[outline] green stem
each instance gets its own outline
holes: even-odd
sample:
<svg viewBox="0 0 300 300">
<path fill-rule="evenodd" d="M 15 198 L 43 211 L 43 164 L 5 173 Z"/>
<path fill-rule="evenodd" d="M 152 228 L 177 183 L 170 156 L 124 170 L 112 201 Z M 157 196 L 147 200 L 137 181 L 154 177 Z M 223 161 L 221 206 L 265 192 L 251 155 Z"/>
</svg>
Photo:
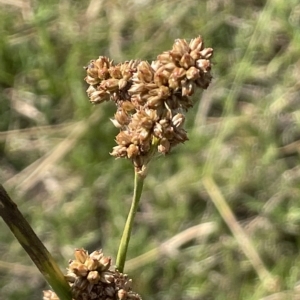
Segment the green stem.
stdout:
<svg viewBox="0 0 300 300">
<path fill-rule="evenodd" d="M 72 298 L 70 288 L 63 274 L 51 255 L 37 236 L 26 220 L 18 209 L 16 204 L 11 199 L 1 184 L 0 185 L 0 215 L 8 226 L 19 242 L 35 264 L 46 280 L 61 300 L 71 300 Z"/>
<path fill-rule="evenodd" d="M 120 272 L 123 272 L 126 259 L 126 256 L 130 238 L 134 220 L 137 209 L 142 192 L 143 189 L 144 177 L 139 175 L 137 171 L 135 171 L 134 188 L 134 193 L 131 206 L 126 222 L 123 232 L 122 238 L 121 239 L 117 256 L 116 264 L 117 268 Z"/>
</svg>

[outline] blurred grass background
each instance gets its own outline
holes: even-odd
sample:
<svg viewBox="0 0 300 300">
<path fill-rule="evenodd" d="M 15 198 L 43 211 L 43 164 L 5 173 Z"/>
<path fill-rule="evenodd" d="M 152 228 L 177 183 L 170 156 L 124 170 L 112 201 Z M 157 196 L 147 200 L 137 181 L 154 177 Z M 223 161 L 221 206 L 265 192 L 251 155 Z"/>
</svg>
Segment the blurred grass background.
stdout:
<svg viewBox="0 0 300 300">
<path fill-rule="evenodd" d="M 194 96 L 195 106 L 187 115 L 187 125 L 190 141 L 178 147 L 169 155 L 153 162 L 148 175 L 129 250 L 127 270 L 134 282 L 135 290 L 146 299 L 184 299 L 188 300 L 255 299 L 273 300 L 300 299 L 300 208 L 300 169 L 299 165 L 300 133 L 300 0 L 232 0 L 190 1 L 134 0 L 129 1 L 13 0 L 0 0 L 0 167 L 0 180 L 46 246 L 64 269 L 75 247 L 83 247 L 91 251 L 102 248 L 106 255 L 116 256 L 119 241 L 131 199 L 133 186 L 133 173 L 130 161 L 115 160 L 109 155 L 117 132 L 109 120 L 115 108 L 108 103 L 98 106 L 90 105 L 87 99 L 84 66 L 100 55 L 109 56 L 117 62 L 134 58 L 153 60 L 161 52 L 170 49 L 175 38 L 190 39 L 202 34 L 206 46 L 215 49 L 212 84 L 207 90 Z M 43 279 L 1 220 L 0 241 L 0 299 L 42 299 L 42 290 L 48 288 Z M 272 280 L 267 285 L 259 275 L 262 269 Z M 245 250 L 244 238 L 253 245 L 248 256 Z M 224 202 L 237 219 L 229 218 Z M 255 268 L 255 254 L 260 258 L 262 264 Z M 242 235 L 231 233 L 238 225 Z"/>
</svg>

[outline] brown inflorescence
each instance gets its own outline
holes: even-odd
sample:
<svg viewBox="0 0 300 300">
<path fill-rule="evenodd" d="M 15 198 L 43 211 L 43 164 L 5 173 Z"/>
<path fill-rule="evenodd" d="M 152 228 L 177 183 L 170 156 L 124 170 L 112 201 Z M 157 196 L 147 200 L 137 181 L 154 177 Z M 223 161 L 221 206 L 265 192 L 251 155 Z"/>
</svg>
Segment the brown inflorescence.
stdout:
<svg viewBox="0 0 300 300">
<path fill-rule="evenodd" d="M 70 260 L 68 270 L 65 276 L 71 287 L 73 299 L 78 300 L 90 300 L 94 299 L 103 300 L 141 300 L 142 298 L 136 293 L 132 291 L 132 280 L 125 274 L 121 273 L 117 270 L 111 268 L 111 258 L 104 256 L 101 250 L 89 254 L 85 249 L 75 249 L 75 260 Z M 43 300 L 60 300 L 54 292 L 47 289 L 44 293 Z"/>
<path fill-rule="evenodd" d="M 204 48 L 202 37 L 200 36 L 188 42 L 183 39 L 175 40 L 172 50 L 163 52 L 150 64 L 146 61 L 133 60 L 115 65 L 113 61 L 101 55 L 97 60 L 92 60 L 86 68 L 87 74 L 85 79 L 89 86 L 87 93 L 91 103 L 97 104 L 106 101 L 114 101 L 117 106 L 117 110 L 112 121 L 115 126 L 121 130 L 116 137 L 117 146 L 112 149 L 111 156 L 128 158 L 133 161 L 136 171 L 143 174 L 149 161 L 155 152 L 166 154 L 175 146 L 188 140 L 187 134 L 183 127 L 185 119 L 184 113 L 194 105 L 191 98 L 197 88 L 207 89 L 211 81 L 211 59 L 213 52 L 213 48 Z"/>
</svg>

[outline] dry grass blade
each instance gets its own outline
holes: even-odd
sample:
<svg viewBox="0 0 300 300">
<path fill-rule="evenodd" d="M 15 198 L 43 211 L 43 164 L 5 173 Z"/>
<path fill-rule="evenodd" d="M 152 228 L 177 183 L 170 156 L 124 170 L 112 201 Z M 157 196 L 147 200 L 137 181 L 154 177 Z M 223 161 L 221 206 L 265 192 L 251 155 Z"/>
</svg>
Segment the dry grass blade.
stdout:
<svg viewBox="0 0 300 300">
<path fill-rule="evenodd" d="M 89 126 L 95 123 L 101 116 L 101 112 L 97 110 L 89 117 L 88 121 L 83 121 L 79 122 L 76 126 L 66 138 L 54 149 L 45 154 L 43 157 L 37 160 L 15 176 L 7 181 L 5 184 L 7 187 L 18 186 L 19 191 L 25 191 L 29 189 L 40 179 L 42 174 L 50 169 L 53 165 L 61 160 L 74 146 L 80 137 L 88 130 Z"/>
<path fill-rule="evenodd" d="M 263 262 L 261 258 L 257 252 L 250 239 L 245 232 L 236 219 L 232 211 L 228 205 L 221 192 L 212 177 L 205 177 L 202 181 L 204 186 L 212 201 L 218 210 L 220 214 L 233 234 L 238 243 L 245 254 L 251 263 L 258 275 L 265 288 L 269 291 L 279 290 L 279 284 L 275 277 L 268 271 Z"/>
<path fill-rule="evenodd" d="M 91 22 L 94 18 L 95 19 L 101 10 L 103 4 L 103 0 L 91 0 L 85 14 L 86 16 L 86 20 Z"/>
<path fill-rule="evenodd" d="M 156 260 L 159 256 L 163 255 L 168 256 L 173 256 L 178 253 L 181 246 L 194 239 L 207 237 L 215 232 L 217 228 L 216 222 L 206 222 L 208 223 L 203 223 L 189 228 L 183 231 L 166 241 L 156 248 L 130 260 L 126 262 L 126 271 L 129 271 L 137 269 Z"/>
<path fill-rule="evenodd" d="M 27 275 L 33 276 L 38 274 L 38 272 L 37 268 L 30 266 L 23 265 L 18 263 L 12 263 L 4 261 L 0 261 L 0 269 L 2 270 L 6 270 L 4 271 L 9 272 L 15 275 L 22 276 L 29 276 Z"/>
</svg>

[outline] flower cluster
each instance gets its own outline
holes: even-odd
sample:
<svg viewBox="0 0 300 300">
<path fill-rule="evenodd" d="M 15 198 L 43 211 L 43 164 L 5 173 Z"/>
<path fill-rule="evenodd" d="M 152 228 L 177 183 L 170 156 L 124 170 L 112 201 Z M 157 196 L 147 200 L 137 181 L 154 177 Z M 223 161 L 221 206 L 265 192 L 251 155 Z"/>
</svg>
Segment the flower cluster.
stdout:
<svg viewBox="0 0 300 300">
<path fill-rule="evenodd" d="M 85 80 L 90 85 L 87 92 L 91 102 L 95 104 L 111 100 L 115 102 L 117 109 L 112 122 L 120 131 L 116 138 L 117 144 L 110 155 L 132 159 L 137 172 L 142 173 L 150 159 L 156 151 L 165 154 L 169 152 L 174 146 L 187 140 L 187 134 L 183 127 L 185 119 L 184 112 L 193 106 L 191 97 L 197 87 L 204 89 L 208 87 L 212 78 L 210 71 L 213 48 L 204 48 L 203 40 L 200 36 L 188 42 L 183 39 L 176 39 L 171 51 L 162 52 L 150 65 L 147 61 L 132 60 L 115 65 L 109 58 L 101 56 L 96 60 L 92 60 L 86 68 L 87 74 Z"/>
<path fill-rule="evenodd" d="M 71 287 L 73 298 L 77 300 L 86 300 L 99 299 L 108 300 L 112 299 L 117 300 L 141 300 L 142 298 L 136 293 L 132 291 L 131 286 L 132 282 L 126 275 L 121 273 L 116 270 L 111 270 L 111 258 L 103 255 L 102 251 L 95 251 L 89 255 L 87 251 L 83 249 L 75 249 L 75 260 L 70 260 L 67 275 L 65 276 Z M 44 293 L 43 300 L 60 300 L 54 292 L 47 289 Z"/>
</svg>

